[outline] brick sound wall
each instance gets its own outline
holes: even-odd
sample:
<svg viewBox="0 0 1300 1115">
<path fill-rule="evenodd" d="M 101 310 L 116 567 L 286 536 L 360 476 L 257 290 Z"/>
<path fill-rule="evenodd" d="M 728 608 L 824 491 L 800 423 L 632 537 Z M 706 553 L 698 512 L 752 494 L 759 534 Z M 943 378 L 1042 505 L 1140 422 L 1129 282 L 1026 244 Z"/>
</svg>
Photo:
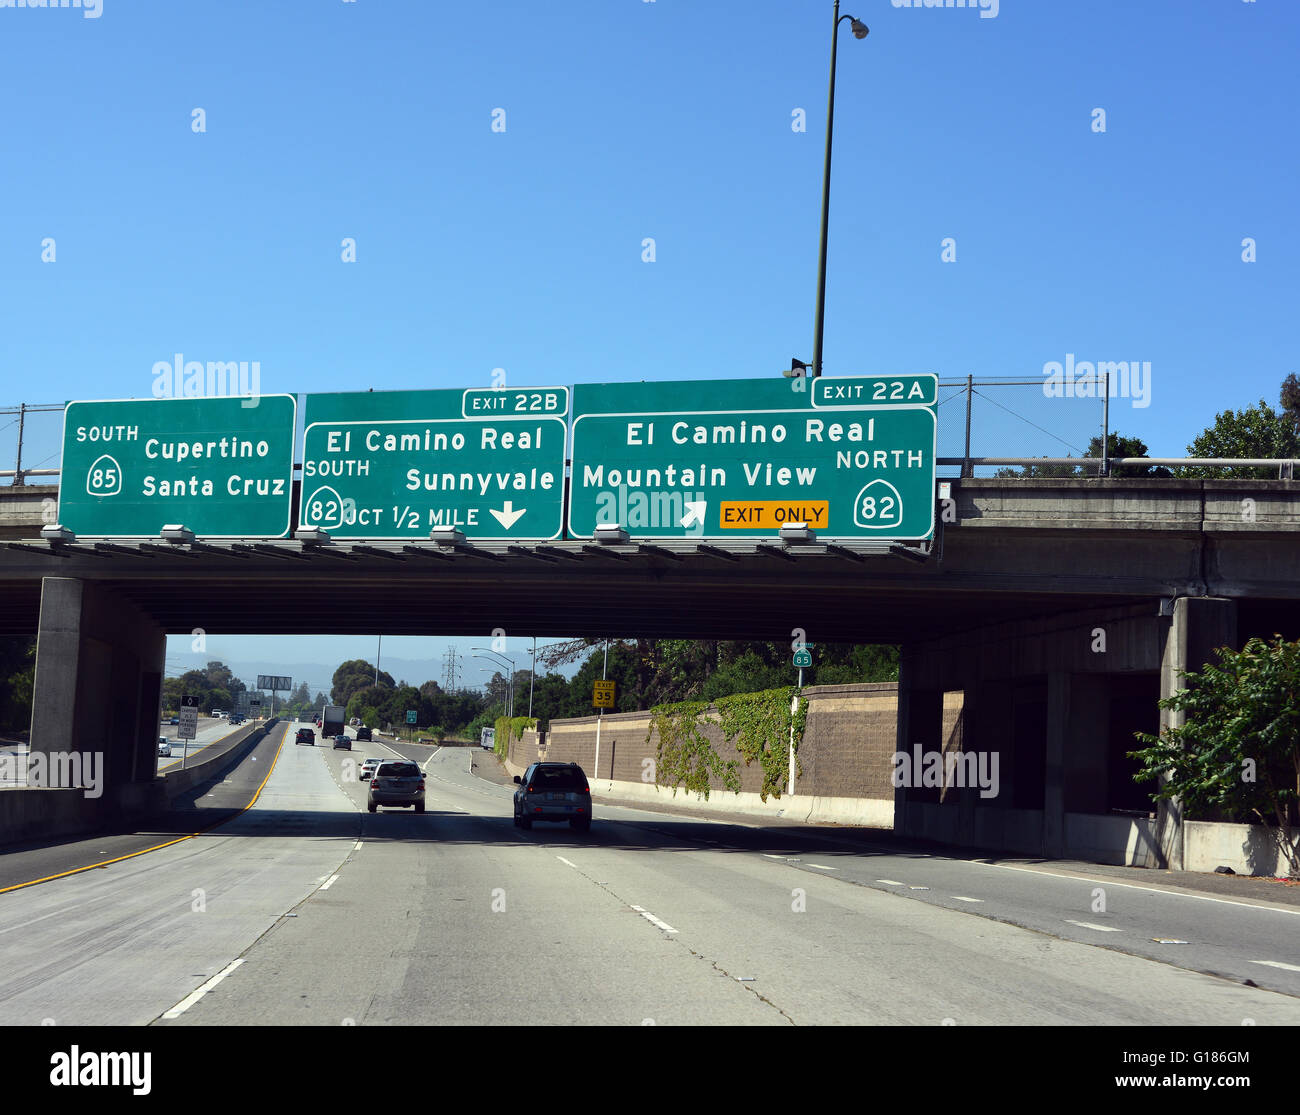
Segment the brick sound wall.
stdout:
<svg viewBox="0 0 1300 1115">
<path fill-rule="evenodd" d="M 897 713 L 897 686 L 893 682 L 810 687 L 803 691 L 809 702 L 808 721 L 799 751 L 802 774 L 796 786 L 800 795 L 892 799 L 894 792 L 891 780 Z M 592 779 L 653 783 L 653 774 L 643 780 L 643 772 L 653 769 L 644 761 L 656 757 L 656 740 L 652 733 L 647 741 L 650 718 L 644 711 L 606 715 L 601 726 L 599 772 L 595 770 L 596 716 L 552 722 L 543 748 L 539 748 L 537 734 L 531 731 L 511 743 L 509 759 L 516 773 L 534 761 L 577 762 Z M 738 760 L 742 791 L 757 793 L 761 787 L 761 770 L 756 763 L 747 767 L 735 748 L 722 739 L 720 727 L 712 724 L 705 732 L 723 760 Z"/>
</svg>

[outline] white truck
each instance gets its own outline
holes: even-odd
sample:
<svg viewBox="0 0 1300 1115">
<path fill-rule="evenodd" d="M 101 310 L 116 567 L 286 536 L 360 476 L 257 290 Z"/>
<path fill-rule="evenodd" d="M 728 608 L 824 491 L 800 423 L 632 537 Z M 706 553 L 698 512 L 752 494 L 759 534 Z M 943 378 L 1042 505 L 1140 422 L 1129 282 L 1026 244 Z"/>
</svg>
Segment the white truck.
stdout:
<svg viewBox="0 0 1300 1115">
<path fill-rule="evenodd" d="M 326 705 L 323 708 L 321 730 L 321 736 L 323 740 L 332 740 L 336 735 L 345 734 L 346 711 L 344 706 Z"/>
<path fill-rule="evenodd" d="M 485 750 L 493 750 L 495 746 L 495 727 L 485 727 L 481 729 L 481 741 L 480 739 L 481 748 Z"/>
</svg>

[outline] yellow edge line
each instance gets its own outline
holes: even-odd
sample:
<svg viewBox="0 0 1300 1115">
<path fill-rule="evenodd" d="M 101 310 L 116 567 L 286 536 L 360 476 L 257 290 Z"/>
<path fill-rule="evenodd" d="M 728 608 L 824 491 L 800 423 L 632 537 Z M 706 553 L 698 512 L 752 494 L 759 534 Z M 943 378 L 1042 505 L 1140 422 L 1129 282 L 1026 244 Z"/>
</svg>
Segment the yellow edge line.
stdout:
<svg viewBox="0 0 1300 1115">
<path fill-rule="evenodd" d="M 87 865 L 63 872 L 22 883 L 0 888 L 0 894 L 76 874 L 133 858 L 174 845 L 203 834 L 229 822 L 232 818 L 228 818 L 188 835 L 132 853 L 95 864 Z M 263 789 L 274 770 L 287 737 L 288 725 L 285 725 L 285 734 L 277 750 L 270 769 L 248 804 L 239 811 L 240 815 L 255 805 Z"/>
</svg>

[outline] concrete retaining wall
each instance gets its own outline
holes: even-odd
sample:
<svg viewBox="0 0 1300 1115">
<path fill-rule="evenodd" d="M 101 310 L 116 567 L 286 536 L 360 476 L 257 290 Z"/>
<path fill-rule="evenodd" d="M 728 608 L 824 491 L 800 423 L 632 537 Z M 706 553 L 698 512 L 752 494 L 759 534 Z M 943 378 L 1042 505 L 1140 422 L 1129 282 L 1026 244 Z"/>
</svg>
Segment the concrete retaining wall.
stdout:
<svg viewBox="0 0 1300 1115">
<path fill-rule="evenodd" d="M 822 821 L 886 828 L 892 827 L 894 810 L 891 757 L 895 748 L 897 699 L 895 683 L 814 686 L 803 691 L 809 702 L 808 721 L 798 755 L 802 769 L 793 794 L 761 801 L 762 771 L 757 763 L 747 766 L 737 750 L 723 739 L 719 726 L 708 726 L 706 734 L 724 761 L 737 761 L 742 791 L 735 795 L 713 779 L 709 796 L 654 786 L 653 775 L 657 743 L 647 712 L 605 715 L 600 727 L 599 777 L 595 776 L 597 716 L 552 722 L 543 748 L 535 732 L 526 732 L 522 740 L 512 740 L 506 765 L 512 774 L 521 774 L 528 764 L 539 760 L 578 763 L 588 773 L 594 794 L 609 798 L 666 803 L 689 809 L 731 812 L 789 820 Z"/>
<path fill-rule="evenodd" d="M 1263 826 L 1189 821 L 1184 823 L 1184 865 L 1186 870 L 1212 872 L 1219 866 L 1229 866 L 1237 874 L 1285 877 L 1290 874 L 1290 869 L 1277 842 L 1276 832 Z"/>
</svg>

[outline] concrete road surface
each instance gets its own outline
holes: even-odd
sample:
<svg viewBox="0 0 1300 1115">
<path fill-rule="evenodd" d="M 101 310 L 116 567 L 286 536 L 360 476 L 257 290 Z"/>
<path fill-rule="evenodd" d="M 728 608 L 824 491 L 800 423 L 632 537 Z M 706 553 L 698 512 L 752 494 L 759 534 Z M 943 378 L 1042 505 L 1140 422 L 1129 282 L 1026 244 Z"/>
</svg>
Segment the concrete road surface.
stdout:
<svg viewBox="0 0 1300 1115">
<path fill-rule="evenodd" d="M 983 865 L 925 857 L 886 864 L 877 853 L 813 846 L 805 836 L 598 804 L 590 834 L 540 823 L 527 833 L 512 826 L 511 788 L 469 774 L 470 750 L 360 742 L 352 752 L 295 746 L 292 725 L 257 805 L 212 832 L 137 858 L 0 895 L 0 1023 L 321 1024 L 911 1024 L 1260 1025 L 1300 1023 L 1300 997 L 1177 966 L 1178 960 L 1119 950 L 1109 936 L 1139 936 L 1151 919 L 1194 925 L 1166 894 L 1119 900 L 1114 935 L 1055 921 L 1071 887 L 1087 889 L 1085 879 L 1044 880 Z M 1215 941 L 1233 965 L 1255 959 L 1299 961 L 1273 934 L 1295 935 L 1295 916 L 1264 906 L 1213 908 Z M 416 755 L 427 769 L 426 814 L 398 808 L 365 813 L 367 785 L 355 779 L 363 757 Z M 1258 958 L 1239 955 L 1217 942 L 1234 923 Z M 1042 928 L 1011 924 L 1014 916 L 1043 919 Z M 1072 920 L 1103 925 L 1102 916 L 1085 914 Z M 1287 968 L 1260 968 L 1289 979 Z"/>
</svg>

